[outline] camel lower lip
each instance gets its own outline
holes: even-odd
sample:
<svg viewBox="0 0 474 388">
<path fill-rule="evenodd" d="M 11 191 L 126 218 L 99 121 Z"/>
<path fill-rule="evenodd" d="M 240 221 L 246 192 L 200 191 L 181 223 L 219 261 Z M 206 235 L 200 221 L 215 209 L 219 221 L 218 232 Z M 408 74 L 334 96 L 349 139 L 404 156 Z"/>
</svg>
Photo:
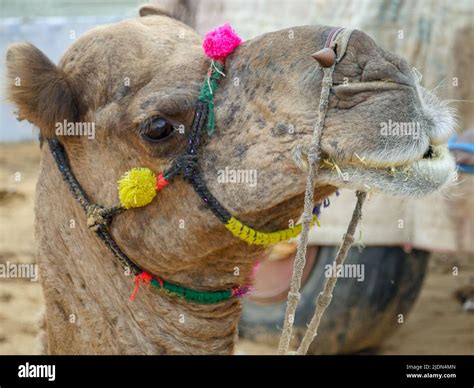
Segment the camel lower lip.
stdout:
<svg viewBox="0 0 474 388">
<path fill-rule="evenodd" d="M 455 162 L 445 144 L 441 146 L 431 146 L 431 157 L 427 157 L 402 165 L 391 167 L 373 167 L 367 164 L 342 164 L 338 165 L 333 162 L 328 161 L 321 163 L 320 178 L 323 183 L 328 183 L 336 186 L 359 190 L 381 192 L 393 195 L 414 196 L 426 195 L 439 190 L 454 180 Z"/>
<path fill-rule="evenodd" d="M 446 173 L 451 174 L 455 172 L 455 163 L 446 145 L 442 145 L 440 146 L 431 146 L 431 157 L 424 157 L 408 166 L 413 173 L 418 177 L 428 179 L 433 176 L 438 177 Z"/>
</svg>

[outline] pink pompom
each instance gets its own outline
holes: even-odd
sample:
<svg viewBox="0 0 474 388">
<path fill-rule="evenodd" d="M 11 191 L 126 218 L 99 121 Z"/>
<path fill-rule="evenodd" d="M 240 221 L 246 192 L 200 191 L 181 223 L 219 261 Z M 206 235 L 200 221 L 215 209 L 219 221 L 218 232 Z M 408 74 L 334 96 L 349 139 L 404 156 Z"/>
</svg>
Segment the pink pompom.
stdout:
<svg viewBox="0 0 474 388">
<path fill-rule="evenodd" d="M 224 24 L 207 33 L 204 40 L 203 44 L 203 48 L 206 55 L 211 58 L 215 60 L 220 60 L 222 61 L 230 54 L 239 46 L 241 42 L 241 38 L 236 34 L 232 27 L 228 24 Z"/>
</svg>

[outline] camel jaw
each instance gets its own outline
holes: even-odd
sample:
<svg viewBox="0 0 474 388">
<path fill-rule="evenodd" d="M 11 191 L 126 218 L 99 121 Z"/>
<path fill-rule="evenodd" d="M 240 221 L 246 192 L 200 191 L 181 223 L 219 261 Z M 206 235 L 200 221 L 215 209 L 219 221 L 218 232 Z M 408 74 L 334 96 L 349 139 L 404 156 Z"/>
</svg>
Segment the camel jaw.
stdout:
<svg viewBox="0 0 474 388">
<path fill-rule="evenodd" d="M 409 197 L 418 197 L 428 195 L 444 188 L 454 181 L 455 177 L 456 165 L 454 159 L 449 152 L 447 145 L 432 145 L 427 153 L 422 157 L 410 162 L 396 166 L 390 167 L 373 166 L 367 160 L 361 160 L 357 163 L 338 164 L 330 160 L 323 159 L 318 177 L 318 182 L 333 185 L 344 188 L 385 193 L 391 195 Z"/>
</svg>

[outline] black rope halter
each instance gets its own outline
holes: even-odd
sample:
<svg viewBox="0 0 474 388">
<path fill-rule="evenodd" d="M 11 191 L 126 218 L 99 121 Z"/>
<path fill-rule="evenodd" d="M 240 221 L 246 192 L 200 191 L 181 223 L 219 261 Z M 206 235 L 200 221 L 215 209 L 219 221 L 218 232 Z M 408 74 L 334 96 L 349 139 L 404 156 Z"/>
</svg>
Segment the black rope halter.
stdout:
<svg viewBox="0 0 474 388">
<path fill-rule="evenodd" d="M 217 87 L 217 82 L 222 74 L 223 63 L 213 61 L 208 75 L 204 83 L 196 105 L 192 124 L 185 151 L 173 160 L 170 167 L 162 174 L 166 184 L 175 178 L 180 176 L 192 186 L 194 190 L 212 212 L 226 227 L 233 235 L 242 239 L 250 244 L 267 245 L 290 239 L 297 236 L 301 230 L 301 225 L 274 232 L 265 232 L 257 231 L 243 224 L 229 213 L 210 192 L 199 170 L 198 153 L 204 127 L 210 122 L 214 123 L 213 100 L 213 88 Z M 119 260 L 124 267 L 130 269 L 138 285 L 138 280 L 145 280 L 159 287 L 198 303 L 215 303 L 228 299 L 233 296 L 240 296 L 248 291 L 248 286 L 237 287 L 231 290 L 208 292 L 192 290 L 165 281 L 156 276 L 148 274 L 123 252 L 110 234 L 109 227 L 115 216 L 128 209 L 121 206 L 109 208 L 92 203 L 77 180 L 68 161 L 64 147 L 57 139 L 48 139 L 48 145 L 58 168 L 62 176 L 73 196 L 83 209 L 87 218 L 87 226 L 95 232 L 98 237 L 104 244 Z M 329 40 L 340 30 L 336 29 L 330 33 Z M 319 205 L 314 208 L 313 214 L 319 209 Z M 312 222 L 318 222 L 315 214 Z"/>
</svg>

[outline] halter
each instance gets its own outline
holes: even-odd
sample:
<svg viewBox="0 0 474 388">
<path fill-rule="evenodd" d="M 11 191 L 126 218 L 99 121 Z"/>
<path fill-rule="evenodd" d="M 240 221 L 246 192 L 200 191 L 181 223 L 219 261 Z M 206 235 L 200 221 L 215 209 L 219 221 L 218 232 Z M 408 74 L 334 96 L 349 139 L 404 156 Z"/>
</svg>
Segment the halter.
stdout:
<svg viewBox="0 0 474 388">
<path fill-rule="evenodd" d="M 48 139 L 48 144 L 54 160 L 62 176 L 73 196 L 79 203 L 86 213 L 88 227 L 93 230 L 106 247 L 113 253 L 125 268 L 129 268 L 134 277 L 135 287 L 130 299 L 133 300 L 138 290 L 140 282 L 150 283 L 157 288 L 190 301 L 203 304 L 218 303 L 232 298 L 244 296 L 250 289 L 249 284 L 219 291 L 199 291 L 171 283 L 142 269 L 122 251 L 109 232 L 109 227 L 114 217 L 128 209 L 147 205 L 153 200 L 157 193 L 169 185 L 173 179 L 179 176 L 190 184 L 208 208 L 234 236 L 250 244 L 266 246 L 291 239 L 299 235 L 302 228 L 301 224 L 285 229 L 273 232 L 258 231 L 246 225 L 230 214 L 210 192 L 199 170 L 198 154 L 202 133 L 206 126 L 209 135 L 213 134 L 215 125 L 213 97 L 219 81 L 223 75 L 225 58 L 242 42 L 229 25 L 224 25 L 207 34 L 203 44 L 205 52 L 211 59 L 211 65 L 199 95 L 190 132 L 184 153 L 175 158 L 168 169 L 157 175 L 148 168 L 135 168 L 127 172 L 118 182 L 121 206 L 109 208 L 92 203 L 77 180 L 68 161 L 64 147 L 57 139 Z M 317 214 L 320 206 L 315 206 L 313 213 L 311 224 L 319 224 Z M 333 29 L 328 37 L 329 42 L 341 29 Z"/>
</svg>

